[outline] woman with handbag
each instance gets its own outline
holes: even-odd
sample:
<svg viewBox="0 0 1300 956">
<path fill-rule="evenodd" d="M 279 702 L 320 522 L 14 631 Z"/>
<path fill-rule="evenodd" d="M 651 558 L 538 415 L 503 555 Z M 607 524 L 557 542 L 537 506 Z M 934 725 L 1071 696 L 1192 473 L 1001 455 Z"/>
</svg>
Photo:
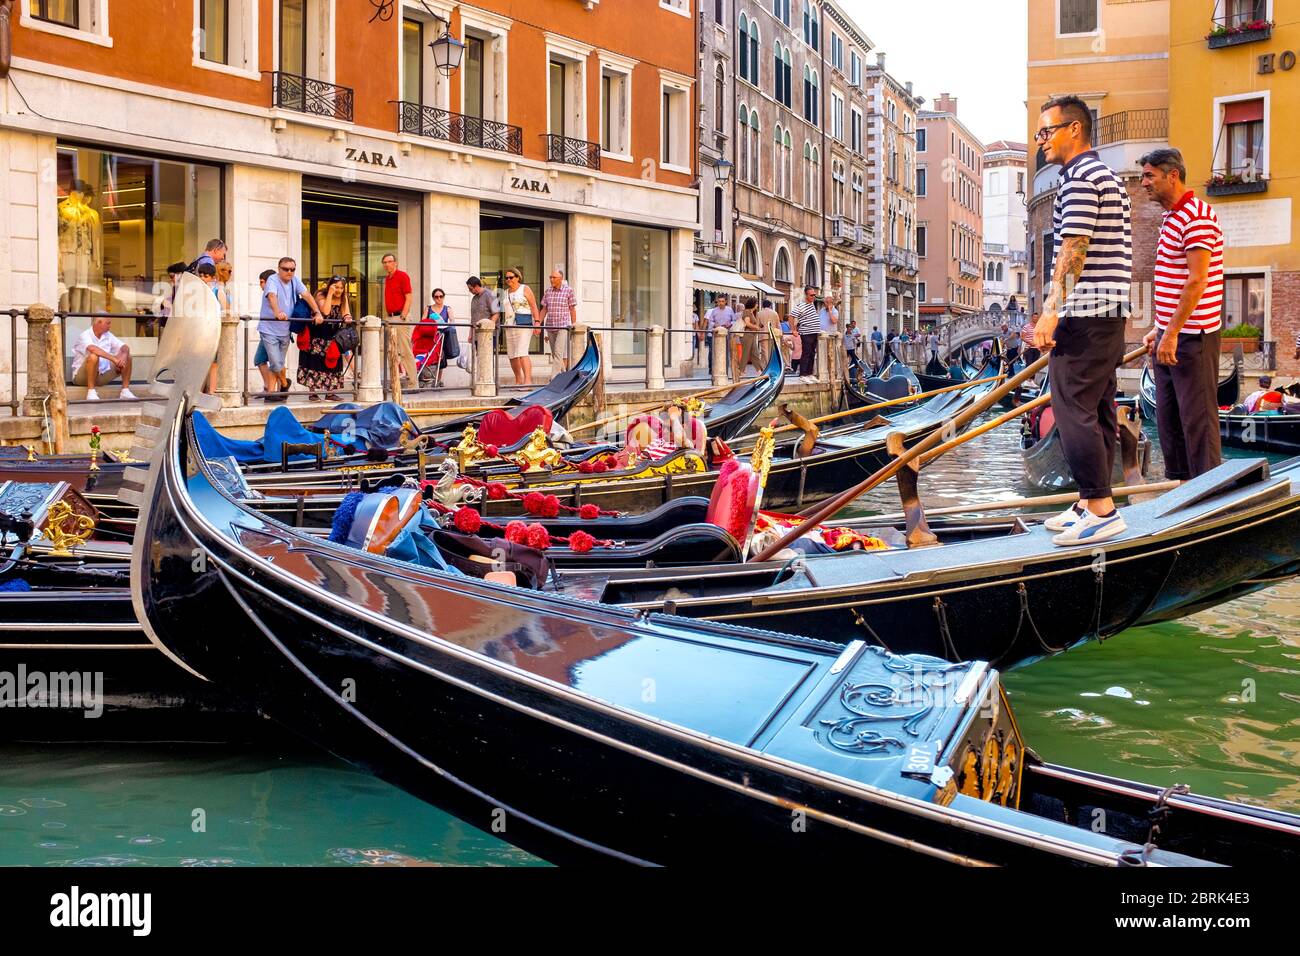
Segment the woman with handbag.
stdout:
<svg viewBox="0 0 1300 956">
<path fill-rule="evenodd" d="M 451 353 L 450 324 L 453 318 L 450 306 L 446 304 L 446 294 L 442 288 L 434 288 L 431 303 L 420 325 L 414 331 L 412 345 L 419 369 L 421 381 L 431 380 L 433 387 L 442 387 L 442 370 L 446 368 L 449 359 L 457 357 Z"/>
<path fill-rule="evenodd" d="M 326 391 L 325 400 L 340 401 L 337 391 L 343 387 L 343 358 L 339 343 L 334 340 L 340 331 L 352 323 L 345 277 L 334 275 L 317 293 L 318 312 L 308 326 L 299 333 L 297 342 L 300 352 L 297 382 L 309 389 L 309 401 L 319 401 L 318 391 Z"/>
<path fill-rule="evenodd" d="M 507 354 L 514 372 L 516 385 L 532 386 L 530 352 L 532 337 L 542 331 L 535 319 L 539 310 L 532 290 L 524 284 L 522 270 L 516 266 L 506 270 L 504 276 L 507 288 L 506 302 L 513 315 L 506 329 Z"/>
</svg>

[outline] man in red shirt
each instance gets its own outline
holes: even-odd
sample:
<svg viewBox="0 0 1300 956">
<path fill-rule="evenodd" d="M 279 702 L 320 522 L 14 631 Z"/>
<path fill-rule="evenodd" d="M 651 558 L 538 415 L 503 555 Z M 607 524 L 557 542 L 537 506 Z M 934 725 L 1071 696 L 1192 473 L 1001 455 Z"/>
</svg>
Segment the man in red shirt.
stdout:
<svg viewBox="0 0 1300 956">
<path fill-rule="evenodd" d="M 384 296 L 385 310 L 390 320 L 405 323 L 409 321 L 413 298 L 413 288 L 409 274 L 397 268 L 396 257 L 391 253 L 383 256 L 381 262 L 387 274 L 384 284 Z M 403 385 L 414 388 L 416 384 L 417 367 L 411 344 L 412 326 L 387 324 L 390 341 L 395 349 L 400 366 Z"/>
<path fill-rule="evenodd" d="M 1213 209 L 1186 187 L 1186 168 L 1180 150 L 1162 147 L 1142 157 L 1142 184 L 1150 198 L 1166 210 L 1158 243 L 1154 273 L 1155 327 L 1143 338 L 1154 358 L 1157 428 L 1169 480 L 1189 480 L 1217 466 L 1221 461 L 1217 390 L 1223 298 L 1223 234 Z"/>
</svg>

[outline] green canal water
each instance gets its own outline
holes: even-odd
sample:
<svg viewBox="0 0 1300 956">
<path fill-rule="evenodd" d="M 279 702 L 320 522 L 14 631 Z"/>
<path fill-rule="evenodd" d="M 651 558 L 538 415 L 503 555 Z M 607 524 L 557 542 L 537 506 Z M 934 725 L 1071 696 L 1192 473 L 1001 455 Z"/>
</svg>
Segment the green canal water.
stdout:
<svg viewBox="0 0 1300 956">
<path fill-rule="evenodd" d="M 324 754 L 302 746 L 281 743 L 261 746 L 0 746 L 0 865 L 315 865 L 338 866 L 421 865 L 536 866 L 540 861 Z M 1158 784 L 1188 783 L 1199 792 L 1300 813 L 1300 584 L 1294 581 L 1179 621 L 1135 630 L 1004 675 L 1026 741 L 1046 760 Z M 921 484 L 930 507 L 995 500 L 1023 493 L 1017 434 L 1005 429 L 988 434 L 927 468 Z M 877 513 L 898 508 L 893 492 L 881 491 L 862 500 L 860 511 Z"/>
</svg>

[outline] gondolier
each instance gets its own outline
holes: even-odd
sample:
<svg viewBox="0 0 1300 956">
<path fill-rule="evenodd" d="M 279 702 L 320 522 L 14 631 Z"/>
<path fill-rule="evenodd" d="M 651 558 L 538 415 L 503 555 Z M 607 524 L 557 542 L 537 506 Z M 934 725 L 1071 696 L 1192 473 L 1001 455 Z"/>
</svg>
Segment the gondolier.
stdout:
<svg viewBox="0 0 1300 956">
<path fill-rule="evenodd" d="M 1111 485 L 1117 438 L 1117 417 L 1115 409 L 1116 367 L 1122 357 L 1131 279 L 1131 210 L 1127 192 L 1115 173 L 1101 161 L 1091 145 L 1093 117 L 1087 103 L 1075 96 L 1062 96 L 1046 102 L 1035 139 L 1042 147 L 1046 162 L 1062 164 L 1061 180 L 1054 206 L 1055 264 L 1050 289 L 1035 331 L 1035 346 L 1051 350 L 1049 369 L 1054 411 L 1062 448 L 1081 494 L 1080 502 L 1045 523 L 1058 545 L 1086 544 L 1109 539 L 1127 530 L 1112 498 Z"/>
<path fill-rule="evenodd" d="M 813 375 L 816 367 L 816 355 L 821 328 L 819 310 L 816 303 L 818 288 L 810 285 L 804 288 L 805 301 L 792 310 L 791 317 L 796 324 L 795 332 L 800 336 L 802 349 L 798 374 L 805 377 Z"/>
<path fill-rule="evenodd" d="M 1156 419 L 1167 479 L 1190 480 L 1222 462 L 1217 398 L 1220 329 L 1223 300 L 1223 234 L 1213 209 L 1186 187 L 1186 167 L 1180 150 L 1162 147 L 1142 157 L 1142 184 L 1149 197 L 1166 210 L 1158 241 L 1154 273 L 1155 327 L 1143 338 L 1154 359 L 1153 371 L 1156 387 Z"/>
</svg>

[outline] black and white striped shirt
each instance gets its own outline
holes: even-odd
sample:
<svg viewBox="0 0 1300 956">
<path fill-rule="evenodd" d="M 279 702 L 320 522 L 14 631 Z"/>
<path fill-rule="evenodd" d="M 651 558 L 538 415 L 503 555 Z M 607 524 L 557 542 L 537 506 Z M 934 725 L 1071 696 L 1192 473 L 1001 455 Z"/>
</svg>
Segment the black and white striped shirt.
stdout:
<svg viewBox="0 0 1300 956">
<path fill-rule="evenodd" d="M 821 331 L 820 313 L 817 304 L 804 302 L 795 307 L 791 313 L 792 317 L 797 323 L 797 330 L 799 334 L 806 334 L 817 333 Z"/>
<path fill-rule="evenodd" d="M 1054 256 L 1058 255 L 1065 236 L 1084 236 L 1090 239 L 1083 270 L 1060 311 L 1060 315 L 1080 317 L 1128 314 L 1132 267 L 1131 207 L 1127 191 L 1115 173 L 1101 161 L 1095 151 L 1088 151 L 1076 157 L 1064 167 L 1054 207 Z"/>
</svg>

